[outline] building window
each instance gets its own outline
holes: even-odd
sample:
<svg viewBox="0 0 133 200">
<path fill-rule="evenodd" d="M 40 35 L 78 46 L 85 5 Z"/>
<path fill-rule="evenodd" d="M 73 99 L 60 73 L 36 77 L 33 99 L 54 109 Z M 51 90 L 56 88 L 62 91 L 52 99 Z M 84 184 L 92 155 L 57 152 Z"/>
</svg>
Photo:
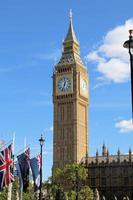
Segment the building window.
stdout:
<svg viewBox="0 0 133 200">
<path fill-rule="evenodd" d="M 60 150 L 60 160 L 64 161 L 64 149 L 63 146 Z"/>
<path fill-rule="evenodd" d="M 101 175 L 104 176 L 105 174 L 105 168 L 101 168 Z"/>
<path fill-rule="evenodd" d="M 59 121 L 63 121 L 64 119 L 64 105 L 60 105 L 58 113 L 59 119 Z"/>
<path fill-rule="evenodd" d="M 112 176 L 117 176 L 118 174 L 119 172 L 120 174 L 120 168 L 114 167 L 112 169 Z"/>
<path fill-rule="evenodd" d="M 128 170 L 127 167 L 124 167 L 123 170 L 124 175 L 126 176 L 128 174 Z"/>
<path fill-rule="evenodd" d="M 91 186 L 95 186 L 95 178 L 91 178 Z"/>
<path fill-rule="evenodd" d="M 129 183 L 129 178 L 128 177 L 124 177 L 124 185 L 128 185 Z"/>
<path fill-rule="evenodd" d="M 56 151 L 57 160 L 60 160 L 60 147 L 58 147 Z"/>
<path fill-rule="evenodd" d="M 95 168 L 91 169 L 91 172 L 92 176 L 95 176 Z"/>
<path fill-rule="evenodd" d="M 62 122 L 64 119 L 64 106 L 62 104 Z"/>
<path fill-rule="evenodd" d="M 68 104 L 67 107 L 67 120 L 71 120 L 71 104 Z"/>
<path fill-rule="evenodd" d="M 101 186 L 105 186 L 106 184 L 106 178 L 102 178 L 101 181 Z"/>
<path fill-rule="evenodd" d="M 117 177 L 112 177 L 112 185 L 117 185 L 118 184 L 118 180 Z"/>
<path fill-rule="evenodd" d="M 63 128 L 63 129 L 62 141 L 64 141 L 66 137 L 66 132 L 65 134 L 66 131 L 65 130 L 67 129 Z"/>
</svg>

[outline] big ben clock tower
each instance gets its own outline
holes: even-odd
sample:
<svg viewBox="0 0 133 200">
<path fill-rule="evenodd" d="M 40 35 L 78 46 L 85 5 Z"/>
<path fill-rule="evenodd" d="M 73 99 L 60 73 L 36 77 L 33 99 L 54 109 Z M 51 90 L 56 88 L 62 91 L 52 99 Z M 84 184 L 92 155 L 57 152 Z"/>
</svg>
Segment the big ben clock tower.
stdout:
<svg viewBox="0 0 133 200">
<path fill-rule="evenodd" d="M 75 35 L 72 22 L 72 14 L 70 11 L 70 22 L 68 32 L 65 39 L 63 43 L 63 50 L 62 55 L 59 62 L 55 67 L 53 75 L 53 93 L 54 115 L 54 128 L 53 151 L 53 168 L 57 167 L 62 168 L 67 164 L 72 163 L 79 163 L 83 157 L 85 157 L 88 150 L 88 77 L 87 70 L 82 61 L 80 57 L 80 53 L 79 44 Z"/>
</svg>

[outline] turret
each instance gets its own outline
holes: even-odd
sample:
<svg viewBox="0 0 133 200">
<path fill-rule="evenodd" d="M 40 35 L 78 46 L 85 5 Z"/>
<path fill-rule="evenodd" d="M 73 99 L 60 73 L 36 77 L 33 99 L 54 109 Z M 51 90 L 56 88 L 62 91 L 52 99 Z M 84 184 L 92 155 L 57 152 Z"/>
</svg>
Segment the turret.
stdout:
<svg viewBox="0 0 133 200">
<path fill-rule="evenodd" d="M 107 148 L 107 161 L 109 164 L 109 152 Z"/>
<path fill-rule="evenodd" d="M 105 145 L 106 144 L 103 144 L 102 149 L 102 156 L 106 157 L 107 155 L 107 149 Z"/>
<path fill-rule="evenodd" d="M 98 165 L 98 159 L 99 155 L 98 150 L 97 148 L 96 155 L 96 162 Z"/>
<path fill-rule="evenodd" d="M 131 164 L 132 160 L 132 152 L 130 147 L 129 149 L 129 161 Z"/>
<path fill-rule="evenodd" d="M 118 162 L 120 162 L 120 149 L 118 148 L 117 154 L 118 158 Z"/>
</svg>

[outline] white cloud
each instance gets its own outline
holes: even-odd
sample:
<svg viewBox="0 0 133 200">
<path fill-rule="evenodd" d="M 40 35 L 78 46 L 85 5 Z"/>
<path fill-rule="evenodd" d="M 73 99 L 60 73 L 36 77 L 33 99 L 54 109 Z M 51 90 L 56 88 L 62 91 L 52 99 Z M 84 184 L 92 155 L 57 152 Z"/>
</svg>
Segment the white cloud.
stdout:
<svg viewBox="0 0 133 200">
<path fill-rule="evenodd" d="M 104 58 L 98 55 L 97 51 L 92 51 L 94 52 L 90 52 L 86 57 L 87 60 L 90 60 L 96 62 L 103 62 L 106 60 Z"/>
<path fill-rule="evenodd" d="M 121 133 L 133 132 L 133 123 L 132 119 L 128 120 L 122 120 L 116 123 L 115 126 L 117 128 L 119 128 Z"/>
<path fill-rule="evenodd" d="M 119 83 L 128 81 L 130 74 L 130 70 L 129 59 L 128 50 L 123 47 L 123 44 L 125 40 L 128 40 L 128 31 L 129 29 L 133 29 L 133 19 L 128 19 L 123 25 L 119 26 L 116 27 L 108 32 L 103 39 L 102 44 L 95 49 L 95 50 L 91 52 L 86 56 L 86 60 L 89 61 L 96 62 L 97 64 L 97 71 L 101 73 L 102 79 L 107 80 L 105 79 L 110 80 L 116 83 Z"/>
<path fill-rule="evenodd" d="M 100 62 L 97 67 L 97 70 L 102 73 L 104 77 L 105 77 L 109 80 L 113 81 L 117 83 L 121 82 L 126 81 L 128 80 L 130 71 L 129 70 L 128 64 L 124 62 L 120 59 L 113 58 L 108 61 L 106 62 Z"/>
<path fill-rule="evenodd" d="M 53 126 L 47 128 L 46 129 L 45 127 L 44 132 L 53 132 Z"/>
<path fill-rule="evenodd" d="M 53 131 L 53 127 L 52 125 L 49 129 L 52 133 Z"/>
<path fill-rule="evenodd" d="M 102 86 L 108 85 L 110 82 L 111 81 L 104 81 L 97 83 L 93 88 L 92 86 L 92 90 L 94 90 Z"/>
</svg>

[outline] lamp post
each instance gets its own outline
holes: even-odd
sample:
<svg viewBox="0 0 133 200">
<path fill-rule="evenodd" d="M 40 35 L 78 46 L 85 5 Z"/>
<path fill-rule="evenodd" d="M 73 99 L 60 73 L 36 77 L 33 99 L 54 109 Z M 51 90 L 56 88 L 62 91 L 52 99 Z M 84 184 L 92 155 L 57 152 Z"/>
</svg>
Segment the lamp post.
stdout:
<svg viewBox="0 0 133 200">
<path fill-rule="evenodd" d="M 129 30 L 129 40 L 125 41 L 123 45 L 123 47 L 128 49 L 130 57 L 130 62 L 131 76 L 131 90 L 132 104 L 132 123 L 133 121 L 133 30 Z"/>
<path fill-rule="evenodd" d="M 39 138 L 40 146 L 40 153 L 41 157 L 40 164 L 40 189 L 39 187 L 40 191 L 39 196 L 39 200 L 42 200 L 42 150 L 45 140 L 44 141 L 42 134 L 40 140 Z"/>
</svg>

